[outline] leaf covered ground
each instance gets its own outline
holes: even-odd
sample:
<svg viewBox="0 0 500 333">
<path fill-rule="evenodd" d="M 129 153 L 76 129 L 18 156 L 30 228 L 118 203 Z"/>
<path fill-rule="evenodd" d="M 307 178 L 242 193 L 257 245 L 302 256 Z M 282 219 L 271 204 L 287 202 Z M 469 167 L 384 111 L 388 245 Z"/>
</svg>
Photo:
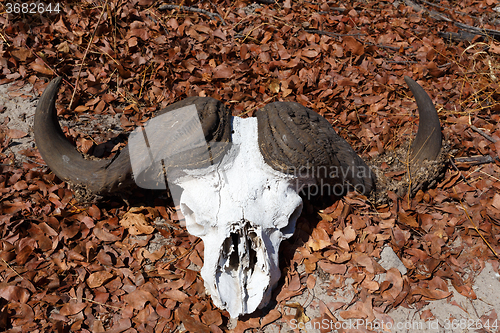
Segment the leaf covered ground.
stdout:
<svg viewBox="0 0 500 333">
<path fill-rule="evenodd" d="M 67 185 L 52 174 L 34 148 L 15 153 L 10 149 L 14 141 L 31 134 L 9 126 L 11 119 L 3 107 L 0 119 L 0 331 L 13 332 L 165 332 L 185 330 L 192 332 L 257 331 L 267 325 L 282 325 L 292 319 L 303 320 L 301 305 L 289 302 L 291 297 L 312 290 L 320 276 L 331 280 L 325 294 L 342 287 L 349 278 L 357 294 L 349 304 L 319 304 L 322 318 L 339 321 L 351 318 L 379 319 L 391 309 L 403 306 L 422 307 L 430 300 L 449 298 L 454 291 L 474 300 L 473 280 L 489 260 L 497 272 L 500 247 L 500 128 L 498 124 L 500 117 L 500 8 L 494 0 L 421 2 L 371 1 L 325 2 L 289 1 L 266 4 L 247 1 L 187 1 L 160 11 L 162 3 L 151 0 L 100 0 L 59 2 L 60 13 L 7 13 L 9 1 L 1 1 L 0 84 L 32 85 L 34 94 L 40 95 L 49 79 L 61 74 L 65 79 L 57 100 L 59 117 L 71 123 L 117 116 L 124 133 L 145 122 L 163 107 L 188 96 L 211 96 L 231 107 L 234 115 L 251 116 L 257 108 L 276 100 L 297 101 L 323 115 L 366 161 L 406 143 L 418 127 L 415 102 L 402 77 L 406 74 L 419 82 L 433 99 L 442 124 L 444 139 L 450 148 L 449 165 L 438 185 L 411 198 L 390 195 L 390 203 L 375 207 L 361 196 L 351 195 L 336 201 L 326 199 L 310 200 L 300 218 L 295 235 L 282 246 L 282 277 L 271 306 L 231 325 L 228 313 L 217 309 L 205 293 L 199 270 L 203 263 L 203 242 L 188 234 L 167 195 L 136 190 L 126 199 L 110 197 L 91 204 L 78 202 Z M 100 156 L 114 152 L 124 144 L 110 139 L 115 135 L 105 130 L 89 132 L 65 126 L 65 133 L 83 152 Z M 376 261 L 385 245 L 391 247 L 409 271 L 402 276 L 396 268 L 387 271 L 383 282 L 374 277 L 384 271 Z M 481 320 L 498 318 L 495 310 Z M 433 315 L 422 311 L 423 320 Z M 14 91 L 11 96 L 25 96 Z"/>
</svg>

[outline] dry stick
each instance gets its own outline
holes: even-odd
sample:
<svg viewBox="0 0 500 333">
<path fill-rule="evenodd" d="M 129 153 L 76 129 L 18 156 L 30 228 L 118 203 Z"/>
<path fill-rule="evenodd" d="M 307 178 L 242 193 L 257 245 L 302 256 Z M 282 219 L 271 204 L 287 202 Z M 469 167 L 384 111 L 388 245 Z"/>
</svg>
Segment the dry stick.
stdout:
<svg viewBox="0 0 500 333">
<path fill-rule="evenodd" d="M 251 112 L 256 109 L 262 105 L 266 104 L 271 100 L 276 97 L 276 94 L 268 98 L 264 101 L 258 104 L 252 108 L 242 113 L 236 116 L 241 117 Z"/>
<path fill-rule="evenodd" d="M 33 49 L 24 42 L 23 41 L 23 46 L 30 50 L 31 54 L 36 57 L 43 62 L 45 66 L 51 70 L 56 76 L 57 74 L 56 70 L 49 65 L 46 61 L 35 52 L 34 53 Z M 71 84 L 65 80 L 63 80 L 67 83 Z"/>
<path fill-rule="evenodd" d="M 417 1 L 422 2 L 429 5 L 439 8 L 446 10 L 450 10 L 450 8 L 449 8 L 435 4 L 424 0 L 419 0 Z"/>
<path fill-rule="evenodd" d="M 91 299 L 85 298 L 81 298 L 82 301 L 86 301 L 92 303 L 107 307 L 112 308 L 118 310 L 123 310 L 122 308 L 114 306 L 99 302 L 95 301 Z M 69 297 L 73 300 L 77 300 L 78 302 L 78 298 L 73 297 Z"/>
<path fill-rule="evenodd" d="M 500 39 L 500 31 L 490 29 L 482 28 L 482 29 L 465 24 L 452 20 L 440 13 L 433 11 L 429 11 L 427 8 L 417 5 L 418 6 L 426 11 L 439 17 L 439 18 L 448 22 L 453 22 L 453 24 L 462 29 L 466 31 L 474 33 L 483 36 L 487 37 L 492 36 L 496 39 Z M 439 7 L 444 8 L 444 7 L 430 3 L 424 0 L 420 0 L 421 2 Z M 467 15 L 462 12 L 456 11 L 458 13 L 462 15 Z M 416 5 L 416 4 L 409 0 L 405 0 L 407 1 Z"/>
<path fill-rule="evenodd" d="M 109 0 L 106 0 L 100 15 L 97 23 L 90 40 L 85 51 L 79 71 L 77 76 L 77 80 L 75 84 L 75 88 L 73 89 L 73 93 L 69 105 L 68 109 L 71 109 L 72 103 L 77 90 L 81 72 L 85 61 L 86 56 L 88 53 L 90 47 L 92 46 L 93 42 L 93 38 L 94 38 L 101 19 L 104 13 L 107 6 Z"/>
<path fill-rule="evenodd" d="M 500 182 L 500 179 L 493 176 L 481 170 L 478 171 L 494 179 L 499 182 Z"/>
<path fill-rule="evenodd" d="M 231 6 L 229 9 L 228 11 L 227 9 L 225 16 L 224 14 L 224 18 L 228 18 L 227 17 L 232 11 L 233 13 L 233 8 L 236 6 L 237 2 L 235 1 Z M 233 29 L 234 31 L 234 28 Z"/>
<path fill-rule="evenodd" d="M 429 5 L 434 7 L 444 9 L 442 10 L 452 11 L 452 10 L 458 14 L 462 15 L 467 15 L 469 14 L 459 11 L 455 10 L 451 8 L 449 8 L 432 3 L 425 0 L 418 0 L 418 1 Z"/>
<path fill-rule="evenodd" d="M 312 29 L 304 29 L 304 31 L 309 33 L 321 35 L 326 35 L 334 37 L 355 36 L 353 37 L 366 36 L 366 34 L 359 33 L 357 34 L 341 34 L 327 31 Z M 401 47 L 397 47 L 385 45 L 370 43 L 372 42 L 362 41 L 364 43 L 368 45 L 375 46 L 381 48 L 385 48 L 393 50 L 398 51 L 402 48 Z M 402 47 L 405 51 L 411 47 Z M 413 62 L 416 63 L 418 62 Z"/>
<path fill-rule="evenodd" d="M 484 156 L 478 156 L 462 157 L 454 158 L 455 162 L 462 163 L 466 163 L 472 165 L 478 165 L 482 164 L 493 163 L 500 160 L 500 158 L 496 156 L 497 157 L 491 157 L 490 155 L 486 155 Z"/>
<path fill-rule="evenodd" d="M 404 65 L 409 64 L 416 64 L 419 62 L 415 61 L 388 61 L 390 60 L 386 61 L 387 63 L 402 64 Z"/>
<path fill-rule="evenodd" d="M 6 266 L 13 271 L 16 275 L 22 279 L 24 279 L 14 268 L 10 266 L 8 262 L 6 262 L 3 258 L 1 259 Z"/>
<path fill-rule="evenodd" d="M 459 173 L 461 178 L 467 185 L 471 186 L 471 184 L 467 181 L 466 177 L 462 174 L 454 162 L 453 158 L 451 157 L 450 156 L 449 160 L 453 168 Z"/>
<path fill-rule="evenodd" d="M 402 48 L 401 47 L 387 46 L 389 45 L 376 44 L 369 42 L 364 41 L 364 43 L 381 48 L 385 48 L 393 50 L 398 51 Z M 403 50 L 406 50 L 410 48 L 411 47 L 402 47 Z"/>
<path fill-rule="evenodd" d="M 473 125 L 471 125 L 470 128 L 474 131 L 478 133 L 493 143 L 496 143 L 497 141 L 498 140 L 494 138 L 484 132 L 478 128 Z"/>
<path fill-rule="evenodd" d="M 462 29 L 479 34 L 483 36 L 490 36 L 500 37 L 500 31 L 490 29 L 473 27 L 469 25 L 458 22 L 453 22 L 456 26 Z"/>
<path fill-rule="evenodd" d="M 460 202 L 460 203 L 462 207 L 465 212 L 467 217 L 473 225 L 474 228 L 479 235 L 490 249 L 494 254 L 497 258 L 499 258 L 498 254 L 496 252 L 489 243 L 484 237 L 481 233 L 478 228 L 474 222 L 471 218 L 462 201 L 461 199 Z M 455 188 L 455 186 L 453 186 L 453 189 L 456 195 L 458 196 L 458 194 Z"/>
<path fill-rule="evenodd" d="M 146 74 L 148 69 L 152 66 L 153 66 L 153 65 L 152 61 L 148 66 L 143 72 L 143 76 L 141 84 L 141 86 L 138 99 L 141 99 L 142 94 L 145 81 Z"/>
<path fill-rule="evenodd" d="M 3 34 L 1 32 L 0 34 L 1 38 L 3 39 L 4 43 L 6 43 L 7 46 L 10 47 L 10 45 Z"/>
<path fill-rule="evenodd" d="M 411 155 L 411 151 L 412 153 L 411 146 L 411 141 L 410 144 L 408 147 L 406 162 L 408 181 L 408 189 L 407 198 L 408 208 L 406 209 L 410 210 L 411 208 L 411 199 L 412 181 L 412 177 L 410 165 L 411 159 L 410 161 Z"/>
<path fill-rule="evenodd" d="M 471 42 L 477 35 L 478 34 L 468 32 L 460 29 L 458 33 L 452 32 L 438 32 L 438 36 L 442 37 L 447 40 L 466 41 L 467 41 Z"/>
<path fill-rule="evenodd" d="M 274 4 L 278 2 L 275 0 L 257 0 L 255 1 L 260 3 L 267 4 Z"/>
<path fill-rule="evenodd" d="M 165 267 L 172 263 L 173 262 L 178 260 L 186 256 L 192 252 L 197 244 L 200 243 L 201 239 L 197 239 L 193 245 L 187 250 L 183 253 L 177 256 L 163 264 L 163 267 Z M 154 271 L 153 269 L 152 271 Z"/>
<path fill-rule="evenodd" d="M 352 36 L 366 36 L 366 34 L 340 34 L 332 32 L 320 30 L 312 29 L 304 29 L 305 32 L 321 35 L 326 35 L 335 37 Z M 399 51 L 399 48 L 398 49 Z"/>
<path fill-rule="evenodd" d="M 346 11 L 346 8 L 338 7 L 329 7 L 329 11 L 319 11 L 316 13 L 321 14 L 328 14 L 332 11 L 337 11 L 342 12 Z"/>
<path fill-rule="evenodd" d="M 226 25 L 224 19 L 217 13 L 213 13 L 206 10 L 194 7 L 178 5 L 163 5 L 158 8 L 160 10 L 164 10 L 175 9 L 194 12 L 201 13 L 210 17 L 210 19 L 215 20 L 217 20 L 214 18 L 219 18 L 221 21 L 222 25 Z"/>
</svg>

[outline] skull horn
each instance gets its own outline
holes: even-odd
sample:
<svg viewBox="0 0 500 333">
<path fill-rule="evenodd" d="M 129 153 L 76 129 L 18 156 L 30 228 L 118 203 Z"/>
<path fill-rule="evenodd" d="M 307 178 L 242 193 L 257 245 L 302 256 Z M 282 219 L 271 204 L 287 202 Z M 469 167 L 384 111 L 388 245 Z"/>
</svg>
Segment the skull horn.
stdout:
<svg viewBox="0 0 500 333">
<path fill-rule="evenodd" d="M 295 102 L 274 102 L 263 107 L 256 112 L 259 129 L 259 147 L 266 163 L 276 170 L 303 178 L 315 179 L 318 185 L 330 185 L 333 189 L 334 194 L 340 195 L 353 188 L 366 195 L 371 192 L 374 186 L 374 176 L 370 169 L 345 140 L 337 134 L 329 122 L 319 114 Z M 338 184 L 338 190 L 335 189 Z"/>
<path fill-rule="evenodd" d="M 300 178 L 315 179 L 317 185 L 330 185 L 330 193 L 341 194 L 343 191 L 335 191 L 336 186 L 344 191 L 355 189 L 366 196 L 375 189 L 384 191 L 386 180 L 380 179 L 381 174 L 378 169 L 375 174 L 343 138 L 339 136 L 325 118 L 313 111 L 297 103 L 287 102 L 276 102 L 267 105 L 260 109 L 256 113 L 259 129 L 259 147 L 266 163 L 274 169 L 287 173 L 293 173 Z M 424 160 L 432 161 L 436 160 L 441 150 L 441 131 L 439 119 L 435 108 L 429 96 L 420 85 L 405 75 L 405 80 L 413 93 L 419 109 L 420 121 L 416 138 L 411 148 L 411 159 L 414 166 L 420 167 Z"/>
<path fill-rule="evenodd" d="M 420 85 L 408 76 L 405 76 L 404 78 L 415 98 L 418 107 L 420 120 L 417 134 L 411 148 L 411 160 L 418 163 L 426 159 L 430 161 L 436 159 L 440 152 L 442 143 L 442 138 L 440 122 L 435 108 L 430 97 Z"/>
<path fill-rule="evenodd" d="M 129 156 L 127 147 L 123 148 L 115 158 L 98 160 L 86 159 L 66 138 L 58 122 L 55 104 L 57 94 L 62 78 L 59 77 L 52 80 L 43 93 L 37 107 L 34 120 L 34 129 L 35 141 L 39 150 L 40 154 L 51 170 L 62 180 L 76 186 L 81 186 L 93 193 L 97 194 L 115 191 L 127 182 L 130 178 L 131 168 Z"/>
</svg>

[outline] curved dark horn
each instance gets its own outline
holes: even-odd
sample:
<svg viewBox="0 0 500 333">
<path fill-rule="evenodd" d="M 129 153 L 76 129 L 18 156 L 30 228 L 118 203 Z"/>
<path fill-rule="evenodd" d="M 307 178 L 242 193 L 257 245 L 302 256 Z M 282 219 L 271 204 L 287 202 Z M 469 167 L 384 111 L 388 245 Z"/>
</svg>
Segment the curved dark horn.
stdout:
<svg viewBox="0 0 500 333">
<path fill-rule="evenodd" d="M 260 149 L 266 163 L 276 170 L 291 174 L 295 174 L 299 177 L 308 177 L 320 180 L 320 184 L 338 185 L 342 186 L 342 192 L 350 185 L 363 194 L 368 194 L 374 186 L 374 177 L 371 171 L 364 161 L 360 158 L 346 141 L 337 134 L 329 122 L 319 114 L 297 103 L 291 102 L 274 102 L 260 109 L 255 113 L 258 120 L 258 140 Z M 341 192 L 337 189 L 335 193 Z"/>
<path fill-rule="evenodd" d="M 61 179 L 74 185 L 79 185 L 95 194 L 104 194 L 113 192 L 131 184 L 132 170 L 129 147 L 124 147 L 113 159 L 87 159 L 67 140 L 58 123 L 55 106 L 55 102 L 61 79 L 60 77 L 51 81 L 41 96 L 35 115 L 34 126 L 35 141 L 42 157 L 52 171 Z M 191 97 L 173 104 L 159 112 L 161 114 L 194 104 L 197 110 L 204 136 L 207 141 L 228 143 L 231 139 L 231 115 L 220 102 L 212 98 Z M 209 148 L 208 161 L 206 150 L 192 149 L 179 154 L 170 159 L 168 167 L 198 167 L 204 164 L 215 163 L 222 158 L 229 145 L 225 144 L 219 145 L 212 144 Z M 163 146 L 178 146 L 190 140 L 189 128 L 178 130 L 183 136 L 177 138 L 178 143 L 168 142 L 162 143 Z"/>
<path fill-rule="evenodd" d="M 406 76 L 404 78 L 415 98 L 418 107 L 420 120 L 416 137 L 411 148 L 411 158 L 412 162 L 419 162 L 425 160 L 435 160 L 440 153 L 442 142 L 441 128 L 438 115 L 430 97 L 420 85 L 412 79 Z"/>
<path fill-rule="evenodd" d="M 81 185 L 92 192 L 96 194 L 111 192 L 119 188 L 121 185 L 126 183 L 131 173 L 131 166 L 127 148 L 122 149 L 119 154 L 112 159 L 105 159 L 99 160 L 87 159 L 68 141 L 60 127 L 57 117 L 55 102 L 57 94 L 62 78 L 59 77 L 52 80 L 44 91 L 41 97 L 36 110 L 34 122 L 34 129 L 35 141 L 42 157 L 49 167 L 60 179 L 75 185 Z"/>
</svg>

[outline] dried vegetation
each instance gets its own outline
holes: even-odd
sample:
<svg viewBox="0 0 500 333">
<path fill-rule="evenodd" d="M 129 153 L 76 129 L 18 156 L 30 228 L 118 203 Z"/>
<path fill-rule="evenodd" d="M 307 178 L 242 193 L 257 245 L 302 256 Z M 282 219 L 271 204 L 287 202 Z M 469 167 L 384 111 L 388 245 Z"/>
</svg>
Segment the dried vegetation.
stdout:
<svg viewBox="0 0 500 333">
<path fill-rule="evenodd" d="M 450 297 L 449 280 L 460 294 L 474 299 L 473 281 L 488 259 L 498 268 L 500 225 L 500 150 L 500 78 L 499 16 L 493 0 L 422 2 L 420 12 L 410 0 L 399 4 L 388 1 L 311 2 L 302 0 L 259 5 L 246 1 L 210 1 L 183 3 L 204 11 L 169 9 L 160 12 L 158 2 L 150 0 L 62 2 L 60 14 L 8 14 L 3 0 L 0 54 L 1 84 L 21 80 L 41 93 L 48 79 L 63 74 L 66 84 L 59 94 L 60 116 L 71 122 L 84 115 L 120 116 L 123 131 L 131 130 L 166 105 L 191 95 L 210 96 L 223 100 L 237 115 L 250 116 L 260 106 L 275 100 L 296 101 L 324 115 L 361 156 L 367 159 L 404 145 L 416 130 L 416 105 L 403 80 L 405 74 L 417 80 L 434 100 L 452 155 L 445 176 L 434 187 L 410 199 L 389 193 L 390 203 L 376 207 L 356 196 L 347 196 L 328 207 L 312 204 L 300 219 L 295 236 L 283 246 L 283 275 L 273 307 L 237 322 L 235 333 L 293 319 L 286 305 L 291 296 L 313 289 L 318 275 L 331 275 L 331 290 L 342 286 L 346 278 L 352 278 L 358 296 L 350 303 L 338 305 L 342 318 L 381 318 L 389 309 L 410 304 L 418 308 L 430 300 Z M 24 150 L 22 160 L 8 150 L 10 142 L 27 134 L 9 127 L 9 114 L 2 113 L 0 121 L 0 330 L 12 332 L 165 332 L 183 328 L 191 332 L 226 331 L 229 321 L 228 314 L 215 308 L 205 292 L 198 270 L 202 265 L 203 243 L 187 233 L 167 198 L 136 190 L 126 203 L 119 198 L 106 198 L 90 206 L 76 202 L 72 190 L 48 171 L 36 150 Z M 404 277 L 395 268 L 388 271 L 384 282 L 376 282 L 375 275 L 383 270 L 376 261 L 385 245 L 391 246 L 409 271 Z M 94 153 L 110 136 L 105 132 L 95 135 L 65 127 L 65 133 L 85 152 Z M 334 305 L 319 304 L 324 318 L 342 320 L 329 312 Z M 478 164 L 469 158 L 478 155 L 489 163 Z M 386 177 L 402 177 L 388 171 Z"/>
</svg>

